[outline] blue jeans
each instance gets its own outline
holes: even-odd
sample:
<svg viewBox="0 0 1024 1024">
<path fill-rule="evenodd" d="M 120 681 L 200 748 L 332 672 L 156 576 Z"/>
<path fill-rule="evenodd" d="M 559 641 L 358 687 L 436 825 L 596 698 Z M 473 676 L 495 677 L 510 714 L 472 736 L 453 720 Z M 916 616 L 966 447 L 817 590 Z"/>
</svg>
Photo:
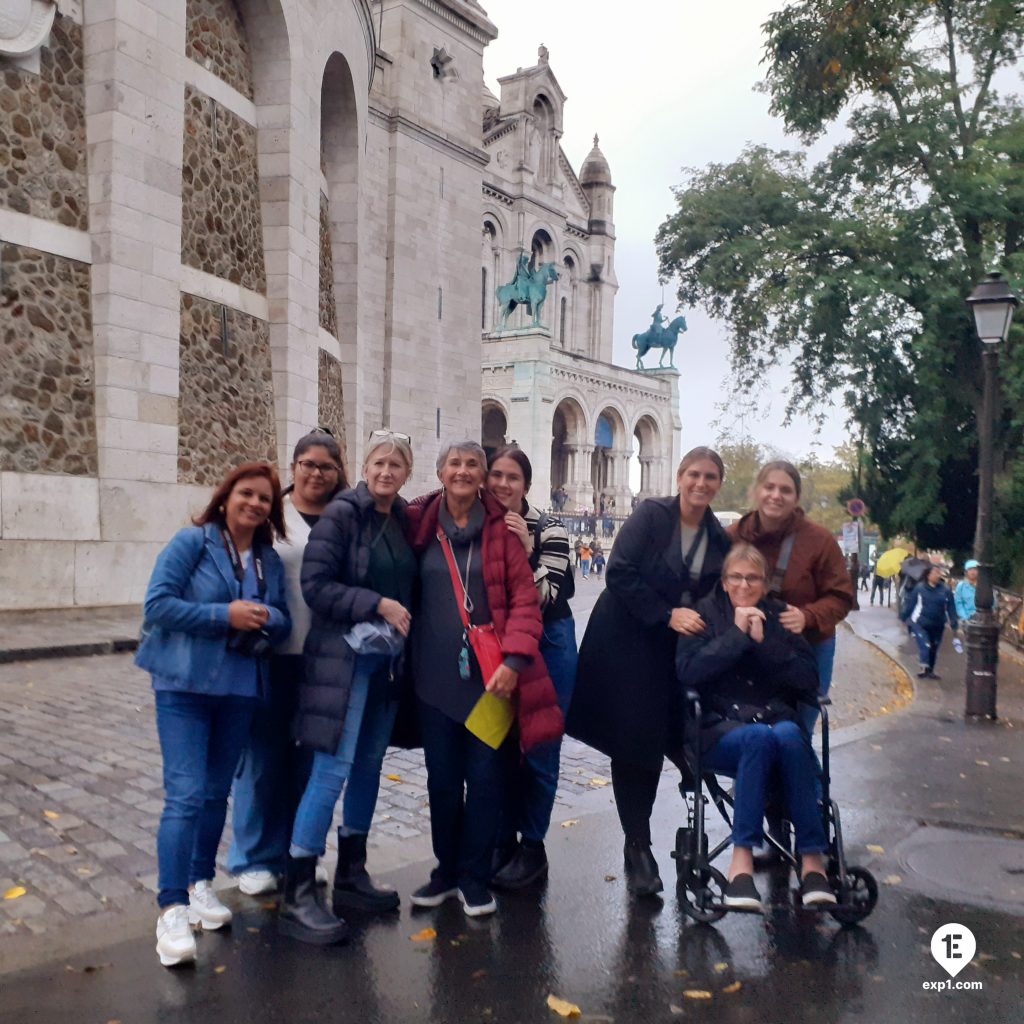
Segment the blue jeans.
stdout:
<svg viewBox="0 0 1024 1024">
<path fill-rule="evenodd" d="M 253 698 L 218 696 L 158 689 L 155 694 L 157 728 L 163 759 L 164 806 L 157 835 L 157 849 L 159 870 L 158 903 L 161 908 L 189 902 L 188 887 L 196 881 L 214 878 L 215 860 L 226 817 L 227 800 L 236 766 L 245 744 L 257 701 Z"/>
<path fill-rule="evenodd" d="M 819 696 L 826 697 L 832 684 L 836 644 L 836 638 L 834 636 L 812 646 L 816 661 L 819 679 Z M 813 735 L 820 711 L 816 706 L 801 703 L 798 708 L 798 717 L 801 724 L 809 736 Z"/>
<path fill-rule="evenodd" d="M 910 623 L 909 628 L 918 646 L 919 658 L 922 667 L 928 671 L 933 671 L 944 632 L 945 624 L 941 623 L 937 626 L 926 626 L 919 623 Z"/>
<path fill-rule="evenodd" d="M 584 578 L 588 579 L 591 565 L 591 559 L 581 559 L 580 563 L 582 576 Z"/>
<path fill-rule="evenodd" d="M 399 704 L 387 698 L 386 683 L 380 674 L 387 669 L 389 657 L 377 655 L 359 655 L 356 660 L 351 689 L 341 739 L 334 755 L 318 751 L 314 755 L 311 774 L 297 811 L 291 839 L 291 854 L 297 857 L 320 856 L 324 854 L 336 803 L 344 788 L 343 822 L 346 832 L 364 834 L 369 832 L 379 789 L 381 767 Z"/>
<path fill-rule="evenodd" d="M 273 655 L 270 661 L 270 679 L 269 700 L 259 704 L 254 715 L 248 744 L 242 757 L 234 783 L 232 806 L 233 840 L 228 853 L 227 867 L 233 874 L 260 869 L 283 874 L 296 811 L 309 779 L 312 762 L 312 751 L 295 743 L 291 734 L 291 725 L 297 710 L 299 690 L 304 676 L 302 655 Z"/>
<path fill-rule="evenodd" d="M 548 830 L 559 778 L 561 739 L 535 748 L 523 758 L 515 744 L 508 751 L 516 760 L 508 789 L 508 799 L 503 810 L 501 843 L 506 846 L 514 843 L 517 830 L 525 839 L 541 842 Z M 572 616 L 546 624 L 540 645 L 540 651 L 555 689 L 563 716 L 567 714 L 575 683 L 578 654 L 574 621 Z"/>
<path fill-rule="evenodd" d="M 796 834 L 796 848 L 799 854 L 826 852 L 827 843 L 816 792 L 818 769 L 808 736 L 796 722 L 781 722 L 775 725 L 748 724 L 727 732 L 703 758 L 703 768 L 736 778 L 732 839 L 735 846 L 753 848 L 763 843 L 763 825 L 767 790 L 775 770 L 781 779 L 786 808 Z"/>
<path fill-rule="evenodd" d="M 505 779 L 505 753 L 491 748 L 476 737 L 461 723 L 455 721 L 436 708 L 419 701 L 418 708 L 427 772 L 433 850 L 439 864 L 431 876 L 450 886 L 469 880 L 485 885 L 489 882 L 492 857 L 498 830 Z"/>
</svg>

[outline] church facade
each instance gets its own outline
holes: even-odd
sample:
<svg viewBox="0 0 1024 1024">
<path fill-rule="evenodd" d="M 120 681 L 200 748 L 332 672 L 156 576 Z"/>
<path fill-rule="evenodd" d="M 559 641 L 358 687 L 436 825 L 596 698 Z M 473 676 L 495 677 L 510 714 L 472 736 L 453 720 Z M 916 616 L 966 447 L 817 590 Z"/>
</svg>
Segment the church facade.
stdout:
<svg viewBox="0 0 1024 1024">
<path fill-rule="evenodd" d="M 442 438 L 478 436 L 496 410 L 537 463 L 585 497 L 599 448 L 609 493 L 621 487 L 631 431 L 668 466 L 674 417 L 658 399 L 673 382 L 609 365 L 614 275 L 610 180 L 575 179 L 557 143 L 563 100 L 548 69 L 511 76 L 481 118 L 482 52 L 498 31 L 476 0 L 118 0 L 117 5 L 68 0 L 0 0 L 0 609 L 140 602 L 156 554 L 230 467 L 246 459 L 270 459 L 286 470 L 295 441 L 315 426 L 329 427 L 344 445 L 349 473 L 358 477 L 366 436 L 383 423 L 412 435 L 417 461 L 409 493 L 433 486 L 434 459 Z M 548 346 L 535 360 L 548 384 L 507 394 L 501 381 L 523 375 L 518 320 L 494 337 L 493 302 L 480 297 L 513 276 L 521 244 L 562 269 L 548 301 Z M 516 417 L 536 398 L 536 434 L 527 434 Z M 491 255 L 481 273 L 481 232 L 491 231 Z M 663 486 L 664 470 L 650 469 L 652 490 Z"/>
</svg>

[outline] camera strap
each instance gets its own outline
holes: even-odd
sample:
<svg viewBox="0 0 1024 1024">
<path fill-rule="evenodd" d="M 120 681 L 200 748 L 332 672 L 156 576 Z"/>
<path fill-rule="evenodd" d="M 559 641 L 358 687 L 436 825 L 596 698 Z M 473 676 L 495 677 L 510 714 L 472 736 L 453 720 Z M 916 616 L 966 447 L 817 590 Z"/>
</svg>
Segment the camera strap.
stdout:
<svg viewBox="0 0 1024 1024">
<path fill-rule="evenodd" d="M 239 598 L 243 598 L 243 585 L 246 571 L 239 552 L 230 532 L 222 527 L 221 532 L 224 545 L 231 563 L 233 572 L 239 585 Z M 256 576 L 258 597 L 262 602 L 266 592 L 266 583 L 263 568 L 262 558 L 259 545 L 254 542 L 251 548 L 254 570 Z"/>
</svg>

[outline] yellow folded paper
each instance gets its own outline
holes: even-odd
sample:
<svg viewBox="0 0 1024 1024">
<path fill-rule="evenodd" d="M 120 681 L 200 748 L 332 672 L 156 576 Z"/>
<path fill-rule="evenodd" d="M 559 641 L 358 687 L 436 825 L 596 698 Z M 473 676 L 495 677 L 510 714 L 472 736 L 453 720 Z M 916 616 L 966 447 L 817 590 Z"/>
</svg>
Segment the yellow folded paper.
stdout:
<svg viewBox="0 0 1024 1024">
<path fill-rule="evenodd" d="M 511 701 L 486 691 L 479 699 L 465 722 L 466 728 L 474 735 L 493 749 L 498 749 L 510 731 L 514 718 L 515 711 Z"/>
</svg>

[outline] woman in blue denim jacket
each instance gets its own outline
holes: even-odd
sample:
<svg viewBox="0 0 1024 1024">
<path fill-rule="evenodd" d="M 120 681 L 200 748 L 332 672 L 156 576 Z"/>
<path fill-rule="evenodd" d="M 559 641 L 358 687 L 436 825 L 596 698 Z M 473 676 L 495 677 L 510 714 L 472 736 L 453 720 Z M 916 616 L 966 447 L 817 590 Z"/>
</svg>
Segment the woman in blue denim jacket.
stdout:
<svg viewBox="0 0 1024 1024">
<path fill-rule="evenodd" d="M 144 635 L 135 662 L 152 675 L 158 732 L 164 764 L 165 803 L 157 838 L 159 874 L 157 949 L 162 965 L 170 966 L 195 960 L 196 949 L 190 923 L 216 930 L 231 920 L 231 913 L 215 896 L 212 889 L 216 853 L 224 826 L 228 794 L 258 699 L 266 694 L 269 647 L 287 638 L 290 628 L 281 562 L 272 546 L 275 534 L 284 536 L 281 488 L 275 468 L 265 463 L 246 463 L 227 475 L 191 528 L 180 530 L 158 557 L 146 594 Z"/>
</svg>

